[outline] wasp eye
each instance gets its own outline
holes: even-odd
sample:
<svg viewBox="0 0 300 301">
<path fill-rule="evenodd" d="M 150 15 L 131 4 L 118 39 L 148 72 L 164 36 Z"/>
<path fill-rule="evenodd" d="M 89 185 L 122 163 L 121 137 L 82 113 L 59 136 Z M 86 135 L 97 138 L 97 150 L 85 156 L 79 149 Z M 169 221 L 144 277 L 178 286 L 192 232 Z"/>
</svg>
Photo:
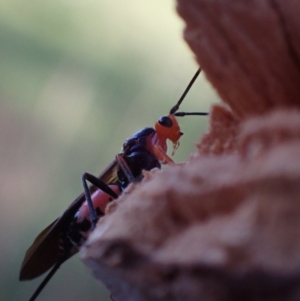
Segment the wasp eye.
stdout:
<svg viewBox="0 0 300 301">
<path fill-rule="evenodd" d="M 160 118 L 158 122 L 159 122 L 160 125 L 164 126 L 169 128 L 172 127 L 173 123 L 171 119 L 167 116 L 164 116 Z"/>
</svg>

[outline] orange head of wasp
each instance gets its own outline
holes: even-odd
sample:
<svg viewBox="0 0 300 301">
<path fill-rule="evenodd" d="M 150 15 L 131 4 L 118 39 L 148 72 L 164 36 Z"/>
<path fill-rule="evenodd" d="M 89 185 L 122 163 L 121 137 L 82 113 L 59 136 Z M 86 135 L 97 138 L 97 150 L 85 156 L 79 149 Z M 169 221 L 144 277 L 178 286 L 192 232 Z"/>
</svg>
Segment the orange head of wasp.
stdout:
<svg viewBox="0 0 300 301">
<path fill-rule="evenodd" d="M 177 103 L 171 108 L 169 115 L 161 117 L 155 124 L 155 129 L 160 140 L 166 141 L 168 139 L 173 142 L 173 151 L 172 156 L 180 145 L 179 141 L 180 137 L 184 134 L 181 132 L 179 124 L 175 116 L 179 117 L 197 115 L 206 115 L 209 113 L 197 112 L 177 112 L 183 100 L 191 87 L 200 73 L 202 68 L 199 68 L 187 87 Z"/>
<path fill-rule="evenodd" d="M 169 114 L 168 116 L 164 116 L 159 119 L 156 123 L 155 125 L 155 129 L 159 138 L 160 139 L 165 140 L 169 139 L 173 144 L 173 151 L 172 156 L 176 150 L 179 146 L 180 145 L 179 141 L 180 137 L 184 134 L 181 132 L 180 127 L 176 118 L 173 114 Z"/>
</svg>

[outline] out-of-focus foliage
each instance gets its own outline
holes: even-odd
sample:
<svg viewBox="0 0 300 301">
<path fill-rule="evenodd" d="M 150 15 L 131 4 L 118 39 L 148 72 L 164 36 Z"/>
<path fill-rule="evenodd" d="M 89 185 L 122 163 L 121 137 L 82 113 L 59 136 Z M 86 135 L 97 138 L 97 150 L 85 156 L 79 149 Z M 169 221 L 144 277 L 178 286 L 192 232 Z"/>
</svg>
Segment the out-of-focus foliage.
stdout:
<svg viewBox="0 0 300 301">
<path fill-rule="evenodd" d="M 80 179 L 84 170 L 98 175 L 113 159 L 125 139 L 140 128 L 153 125 L 157 118 L 167 113 L 183 91 L 197 67 L 190 52 L 182 38 L 182 24 L 174 9 L 174 3 L 170 0 L 123 1 L 65 0 L 39 1 L 3 0 L 0 4 L 0 199 L 1 203 L 0 280 L 1 300 L 27 300 L 42 279 L 22 283 L 18 282 L 19 268 L 26 250 L 40 231 L 59 215 L 82 190 Z M 109 295 L 92 277 L 76 256 L 63 266 L 37 300 L 109 300 Z M 181 123 L 185 134 L 175 157 L 175 161 L 183 161 L 194 149 L 194 143 L 207 126 L 207 118 L 187 117 Z M 215 96 L 201 75 L 181 108 L 188 111 L 206 111 Z"/>
</svg>

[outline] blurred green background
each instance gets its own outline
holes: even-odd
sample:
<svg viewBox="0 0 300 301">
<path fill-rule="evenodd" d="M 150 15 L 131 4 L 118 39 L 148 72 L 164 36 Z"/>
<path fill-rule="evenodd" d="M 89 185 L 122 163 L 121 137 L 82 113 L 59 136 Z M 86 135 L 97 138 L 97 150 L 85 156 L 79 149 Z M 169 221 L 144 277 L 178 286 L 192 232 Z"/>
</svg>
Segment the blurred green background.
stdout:
<svg viewBox="0 0 300 301">
<path fill-rule="evenodd" d="M 152 126 L 159 117 L 168 113 L 183 91 L 197 68 L 193 54 L 182 39 L 183 24 L 175 11 L 175 3 L 170 0 L 147 0 L 143 1 L 67 0 L 37 1 L 5 0 L 0 2 L 0 188 L 1 213 L 0 220 L 1 236 L 0 253 L 1 259 L 0 288 L 1 300 L 27 300 L 43 278 L 28 282 L 18 282 L 19 269 L 26 250 L 40 231 L 62 213 L 81 191 L 81 175 L 85 171 L 98 175 L 114 158 L 126 138 L 145 126 Z M 39 297 L 39 301 L 54 300 L 110 300 L 108 293 L 102 285 L 95 280 L 76 255 L 61 267 L 59 271 Z M 180 119 L 184 135 L 174 160 L 183 162 L 195 149 L 195 143 L 208 126 L 206 117 L 188 117 Z M 188 111 L 206 111 L 217 98 L 202 74 L 180 109 Z"/>
</svg>

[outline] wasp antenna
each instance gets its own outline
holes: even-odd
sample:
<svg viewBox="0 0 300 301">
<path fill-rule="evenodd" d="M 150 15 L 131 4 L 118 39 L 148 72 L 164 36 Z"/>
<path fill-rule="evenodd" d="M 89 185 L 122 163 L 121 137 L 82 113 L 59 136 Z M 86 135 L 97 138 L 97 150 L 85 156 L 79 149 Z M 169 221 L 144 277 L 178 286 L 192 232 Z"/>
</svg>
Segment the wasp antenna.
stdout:
<svg viewBox="0 0 300 301">
<path fill-rule="evenodd" d="M 45 278 L 38 287 L 34 293 L 29 300 L 29 301 L 33 301 L 37 298 L 40 293 L 50 280 L 59 268 L 61 265 L 65 260 L 65 258 L 63 258 L 54 265 L 54 266 L 50 271 Z"/>
<path fill-rule="evenodd" d="M 177 112 L 173 114 L 175 115 L 174 116 L 180 117 L 187 116 L 206 116 L 210 114 L 207 112 Z"/>
<path fill-rule="evenodd" d="M 187 87 L 178 101 L 170 111 L 170 114 L 174 115 L 175 112 L 179 109 L 180 105 L 187 94 L 195 81 L 200 73 L 201 72 L 201 68 L 199 68 L 191 80 Z"/>
</svg>

